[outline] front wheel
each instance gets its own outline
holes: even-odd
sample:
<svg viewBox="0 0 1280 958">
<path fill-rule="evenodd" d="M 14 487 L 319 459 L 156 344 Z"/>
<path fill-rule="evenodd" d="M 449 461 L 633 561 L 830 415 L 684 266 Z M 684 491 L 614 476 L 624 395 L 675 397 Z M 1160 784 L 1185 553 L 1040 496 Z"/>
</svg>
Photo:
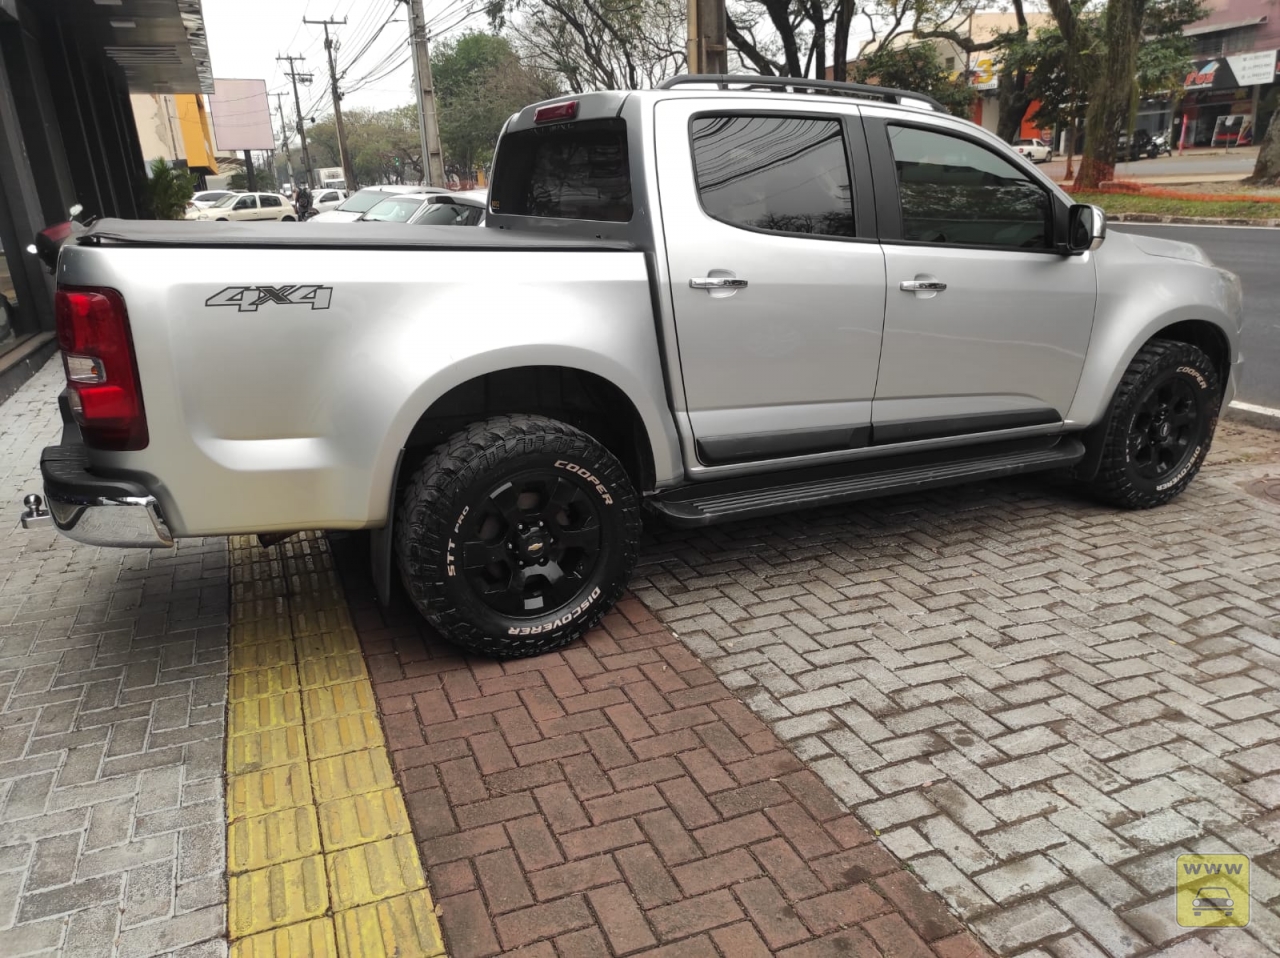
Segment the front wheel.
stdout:
<svg viewBox="0 0 1280 958">
<path fill-rule="evenodd" d="M 586 633 L 621 596 L 635 563 L 641 524 L 638 499 L 619 461 L 590 436 L 562 422 L 535 416 L 502 416 L 475 423 L 440 445 L 412 475 L 396 515 L 395 551 L 401 576 L 414 606 L 448 639 L 468 651 L 499 658 L 527 656 L 558 648 Z"/>
<path fill-rule="evenodd" d="M 1126 508 L 1151 508 L 1171 501 L 1189 485 L 1209 452 L 1223 395 L 1218 373 L 1206 354 L 1193 345 L 1155 338 L 1143 347 L 1129 365 L 1110 406 L 1100 468 L 1091 485 L 1096 495 L 1108 503 Z"/>
</svg>

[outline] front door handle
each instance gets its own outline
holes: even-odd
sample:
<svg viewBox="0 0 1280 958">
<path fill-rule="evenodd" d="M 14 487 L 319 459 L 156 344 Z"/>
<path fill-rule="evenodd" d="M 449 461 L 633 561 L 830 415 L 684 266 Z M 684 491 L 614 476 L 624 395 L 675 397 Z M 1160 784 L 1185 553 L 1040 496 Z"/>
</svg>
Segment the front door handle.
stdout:
<svg viewBox="0 0 1280 958">
<path fill-rule="evenodd" d="M 910 280 L 912 281 L 901 281 L 900 286 L 901 291 L 918 292 L 939 292 L 947 290 L 947 283 L 936 281 Z"/>
<path fill-rule="evenodd" d="M 691 278 L 689 282 L 690 288 L 701 289 L 723 289 L 734 290 L 748 287 L 748 280 L 731 277 L 705 277 L 701 278 Z"/>
</svg>

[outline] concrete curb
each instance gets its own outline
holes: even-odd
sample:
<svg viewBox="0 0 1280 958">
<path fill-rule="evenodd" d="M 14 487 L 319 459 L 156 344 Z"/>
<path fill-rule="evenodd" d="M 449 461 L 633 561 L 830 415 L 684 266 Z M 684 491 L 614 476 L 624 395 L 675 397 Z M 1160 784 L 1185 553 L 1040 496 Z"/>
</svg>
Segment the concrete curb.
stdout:
<svg viewBox="0 0 1280 958">
<path fill-rule="evenodd" d="M 1117 223 L 1140 223 L 1173 225 L 1218 226 L 1280 227 L 1280 218 L 1259 218 L 1197 217 L 1132 212 L 1128 213 L 1107 214 L 1107 221 Z"/>
<path fill-rule="evenodd" d="M 1276 431 L 1280 431 L 1280 409 L 1276 409 L 1237 401 L 1233 401 L 1223 412 L 1223 418 L 1233 421 L 1245 423 L 1257 427 Z"/>
</svg>

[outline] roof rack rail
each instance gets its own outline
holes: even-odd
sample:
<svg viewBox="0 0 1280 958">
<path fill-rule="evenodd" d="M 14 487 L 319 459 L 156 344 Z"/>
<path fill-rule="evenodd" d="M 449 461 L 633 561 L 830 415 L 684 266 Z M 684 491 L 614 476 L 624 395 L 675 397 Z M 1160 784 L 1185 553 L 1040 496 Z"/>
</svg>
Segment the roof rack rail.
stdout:
<svg viewBox="0 0 1280 958">
<path fill-rule="evenodd" d="M 670 89 L 681 86 L 701 84 L 712 84 L 725 91 L 732 85 L 753 89 L 779 90 L 785 92 L 813 92 L 864 98 L 871 97 L 898 104 L 908 101 L 924 104 L 936 111 L 946 113 L 946 109 L 939 101 L 925 94 L 870 84 L 788 77 L 751 75 L 701 75 L 687 74 L 667 78 L 657 85 L 657 89 Z"/>
</svg>

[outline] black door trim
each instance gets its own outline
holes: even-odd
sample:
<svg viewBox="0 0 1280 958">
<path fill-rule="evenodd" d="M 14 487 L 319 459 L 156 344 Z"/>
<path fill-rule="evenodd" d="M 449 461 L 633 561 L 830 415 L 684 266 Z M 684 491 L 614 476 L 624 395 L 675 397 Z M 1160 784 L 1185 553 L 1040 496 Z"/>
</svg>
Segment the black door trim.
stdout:
<svg viewBox="0 0 1280 958">
<path fill-rule="evenodd" d="M 722 465 L 861 448 L 868 445 L 871 432 L 870 425 L 823 427 L 738 435 L 702 437 L 696 441 L 700 461 L 709 465 Z"/>
<path fill-rule="evenodd" d="M 872 428 L 872 445 L 883 445 L 924 440 L 937 439 L 1009 429 L 1036 426 L 1061 425 L 1062 419 L 1055 409 L 1045 408 L 995 413 L 985 413 L 882 423 L 875 423 Z"/>
</svg>

